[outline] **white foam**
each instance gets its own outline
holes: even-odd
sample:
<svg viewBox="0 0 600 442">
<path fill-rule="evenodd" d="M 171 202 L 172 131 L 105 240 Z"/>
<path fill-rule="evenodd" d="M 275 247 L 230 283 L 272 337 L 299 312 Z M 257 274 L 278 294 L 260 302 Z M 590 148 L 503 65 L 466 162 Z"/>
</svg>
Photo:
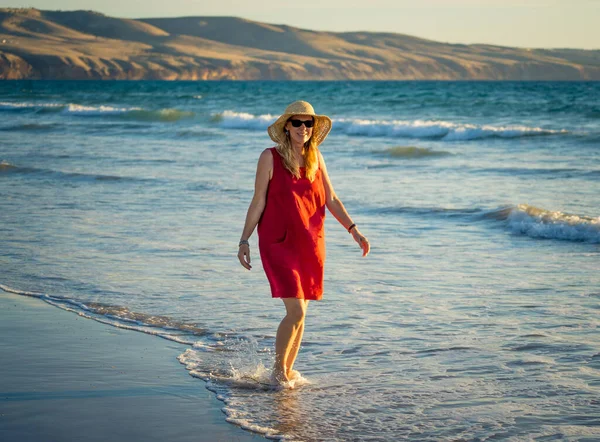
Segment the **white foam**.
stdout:
<svg viewBox="0 0 600 442">
<path fill-rule="evenodd" d="M 97 106 L 89 106 L 71 103 L 42 103 L 20 102 L 0 102 L 0 109 L 8 110 L 15 109 L 42 109 L 46 108 L 55 109 L 62 109 L 62 113 L 68 113 L 82 115 L 96 115 L 119 114 L 126 113 L 132 111 L 139 111 L 144 109 L 137 107 L 126 108 L 122 107 L 114 107 L 105 105 Z"/>
<path fill-rule="evenodd" d="M 120 320 L 109 320 L 108 316 L 98 316 L 73 308 L 67 307 L 64 303 L 70 304 L 79 307 L 83 309 L 83 305 L 72 301 L 58 298 L 54 298 L 44 294 L 41 299 L 54 306 L 77 314 L 80 316 L 108 325 L 118 328 L 129 330 L 136 331 L 155 336 L 171 341 L 187 345 L 191 345 L 194 343 L 191 339 L 163 332 L 148 326 L 132 326 L 124 324 Z"/>
<path fill-rule="evenodd" d="M 40 298 L 44 296 L 44 294 L 42 293 L 25 291 L 16 289 L 0 284 L 0 289 L 1 289 L 6 292 L 26 296 L 36 297 Z"/>
<path fill-rule="evenodd" d="M 239 426 L 243 429 L 265 436 L 267 439 L 276 440 L 288 440 L 285 436 L 281 434 L 276 430 L 270 427 L 258 424 L 252 421 L 247 412 L 243 412 L 234 408 L 229 406 L 226 406 L 221 409 L 226 416 L 226 421 Z"/>
<path fill-rule="evenodd" d="M 238 397 L 236 392 L 243 391 L 242 396 L 253 390 L 260 391 L 276 391 L 310 383 L 296 371 L 294 379 L 290 383 L 281 384 L 272 380 L 272 371 L 266 367 L 258 357 L 257 342 L 245 339 L 228 342 L 227 347 L 231 352 L 226 365 L 220 369 L 214 366 L 209 367 L 206 353 L 199 352 L 196 348 L 188 349 L 177 358 L 185 366 L 191 376 L 202 379 L 206 382 L 205 387 L 216 395 L 217 399 L 224 403 L 222 410 L 227 416 L 226 421 L 237 425 L 246 430 L 260 434 L 270 439 L 281 440 L 286 440 L 284 436 L 274 429 L 258 422 L 253 417 L 254 413 L 248 411 L 245 400 Z"/>
<path fill-rule="evenodd" d="M 65 104 L 55 103 L 40 103 L 18 102 L 0 102 L 0 109 L 6 110 L 17 109 L 25 109 L 48 108 L 60 108 L 65 107 Z"/>
<path fill-rule="evenodd" d="M 41 293 L 25 291 L 16 289 L 0 284 L 0 288 L 6 292 L 27 296 L 39 298 L 49 304 L 67 311 L 72 312 L 89 319 L 118 328 L 141 332 L 186 345 L 198 344 L 194 340 L 176 335 L 166 333 L 161 329 L 156 329 L 139 322 L 138 325 L 129 325 L 122 323 L 123 319 L 112 315 L 95 315 L 89 307 L 83 303 L 65 298 L 56 297 Z"/>
<path fill-rule="evenodd" d="M 557 211 L 550 211 L 523 204 L 521 204 L 511 210 L 507 220 L 509 226 L 513 232 L 523 234 L 535 238 L 541 238 L 556 239 L 596 243 L 600 243 L 600 217 L 596 218 L 567 214 Z"/>
<path fill-rule="evenodd" d="M 445 121 L 423 120 L 395 120 L 389 121 L 379 120 L 337 119 L 334 128 L 348 135 L 374 137 L 385 137 L 396 138 L 400 137 L 415 138 L 440 138 L 445 141 L 461 141 L 495 137 L 506 138 L 515 138 L 527 136 L 560 134 L 568 132 L 564 130 L 548 130 L 537 127 L 517 126 L 501 126 L 466 124 L 453 123 Z"/>
<path fill-rule="evenodd" d="M 75 104 L 68 104 L 62 112 L 69 113 L 77 114 L 94 115 L 108 115 L 112 114 L 115 115 L 125 113 L 132 111 L 139 111 L 144 109 L 138 107 L 128 108 L 120 108 L 109 106 L 87 106 Z"/>
<path fill-rule="evenodd" d="M 350 119 L 338 119 L 334 121 L 335 123 L 335 129 L 347 135 L 355 136 L 378 137 L 390 137 L 395 138 L 399 137 L 422 138 L 440 138 L 448 134 L 455 125 L 452 123 L 441 121 L 437 122 L 418 120 L 412 121 L 392 120 L 394 121 L 376 120 Z"/>
<path fill-rule="evenodd" d="M 220 125 L 225 128 L 260 130 L 266 130 L 267 127 L 275 121 L 276 117 L 269 114 L 256 116 L 249 113 L 241 113 L 228 110 L 214 116 L 220 121 Z"/>
<path fill-rule="evenodd" d="M 95 106 L 72 103 L 61 104 L 57 103 L 20 103 L 0 102 L 0 110 L 23 109 L 29 109 L 38 110 L 46 108 L 52 108 L 64 115 L 88 117 L 124 116 L 131 119 L 145 121 L 176 121 L 183 118 L 190 118 L 196 115 L 192 112 L 169 108 L 165 109 L 149 110 L 139 107 L 117 107 L 106 105 Z"/>
<path fill-rule="evenodd" d="M 531 136 L 565 134 L 567 130 L 553 130 L 521 125 L 498 126 L 457 123 L 437 120 L 377 120 L 340 118 L 333 120 L 333 132 L 350 136 L 401 138 L 437 138 L 447 141 L 461 141 L 495 137 L 502 138 L 515 138 Z M 256 115 L 228 110 L 214 116 L 223 128 L 255 130 L 264 130 L 275 121 L 276 117 L 270 114 Z"/>
<path fill-rule="evenodd" d="M 273 440 L 286 440 L 285 436 L 279 434 L 273 429 L 269 427 L 266 427 L 255 424 L 250 420 L 232 417 L 228 415 L 226 419 L 227 422 L 240 426 L 241 428 L 255 433 L 264 435 L 267 438 Z M 229 410 L 222 409 L 227 415 Z"/>
</svg>

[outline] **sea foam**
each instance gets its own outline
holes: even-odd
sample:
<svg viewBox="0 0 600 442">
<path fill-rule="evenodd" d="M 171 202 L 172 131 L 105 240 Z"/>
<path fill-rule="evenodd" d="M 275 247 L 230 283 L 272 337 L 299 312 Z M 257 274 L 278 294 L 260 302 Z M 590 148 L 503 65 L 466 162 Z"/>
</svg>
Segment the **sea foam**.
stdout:
<svg viewBox="0 0 600 442">
<path fill-rule="evenodd" d="M 227 110 L 221 113 L 213 115 L 213 121 L 219 123 L 220 126 L 224 128 L 239 129 L 262 130 L 266 130 L 267 127 L 275 121 L 277 117 L 267 114 L 258 116 L 248 113 L 242 113 Z"/>
</svg>

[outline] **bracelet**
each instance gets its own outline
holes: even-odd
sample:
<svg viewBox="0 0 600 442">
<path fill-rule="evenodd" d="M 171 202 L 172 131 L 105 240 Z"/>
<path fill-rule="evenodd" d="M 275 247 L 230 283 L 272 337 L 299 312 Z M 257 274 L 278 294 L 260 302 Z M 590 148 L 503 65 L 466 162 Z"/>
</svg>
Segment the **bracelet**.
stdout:
<svg viewBox="0 0 600 442">
<path fill-rule="evenodd" d="M 240 240 L 239 243 L 238 247 L 241 247 L 243 245 L 248 245 L 249 247 L 249 243 L 248 240 Z"/>
<path fill-rule="evenodd" d="M 348 227 L 348 230 L 347 228 L 348 233 L 351 233 L 351 230 L 356 227 L 356 224 L 354 223 Z"/>
</svg>

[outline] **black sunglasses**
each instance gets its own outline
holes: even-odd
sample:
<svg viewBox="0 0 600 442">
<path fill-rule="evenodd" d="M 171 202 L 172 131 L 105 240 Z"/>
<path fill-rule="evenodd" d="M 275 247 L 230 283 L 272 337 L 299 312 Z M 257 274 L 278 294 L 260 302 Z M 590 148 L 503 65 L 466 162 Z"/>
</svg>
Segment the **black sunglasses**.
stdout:
<svg viewBox="0 0 600 442">
<path fill-rule="evenodd" d="M 293 127 L 297 128 L 302 126 L 302 124 L 304 124 L 306 128 L 312 128 L 314 125 L 314 120 L 306 120 L 306 121 L 295 119 L 291 119 L 288 121 L 290 121 Z"/>
</svg>

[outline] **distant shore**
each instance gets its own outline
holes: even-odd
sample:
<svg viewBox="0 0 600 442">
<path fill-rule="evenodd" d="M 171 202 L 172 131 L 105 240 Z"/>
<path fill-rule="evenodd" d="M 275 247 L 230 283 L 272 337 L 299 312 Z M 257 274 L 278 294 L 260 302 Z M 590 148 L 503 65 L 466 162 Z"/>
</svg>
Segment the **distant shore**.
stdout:
<svg viewBox="0 0 600 442">
<path fill-rule="evenodd" d="M 46 11 L 34 9 L 0 8 L 0 79 L 55 79 L 74 80 L 97 79 L 128 80 L 439 80 L 522 80 L 600 81 L 600 50 L 515 48 L 480 44 L 467 45 L 442 43 L 401 34 L 365 32 L 336 33 L 311 31 L 288 26 L 267 24 L 234 17 L 199 17 L 132 19 L 113 18 L 93 11 Z"/>
</svg>

